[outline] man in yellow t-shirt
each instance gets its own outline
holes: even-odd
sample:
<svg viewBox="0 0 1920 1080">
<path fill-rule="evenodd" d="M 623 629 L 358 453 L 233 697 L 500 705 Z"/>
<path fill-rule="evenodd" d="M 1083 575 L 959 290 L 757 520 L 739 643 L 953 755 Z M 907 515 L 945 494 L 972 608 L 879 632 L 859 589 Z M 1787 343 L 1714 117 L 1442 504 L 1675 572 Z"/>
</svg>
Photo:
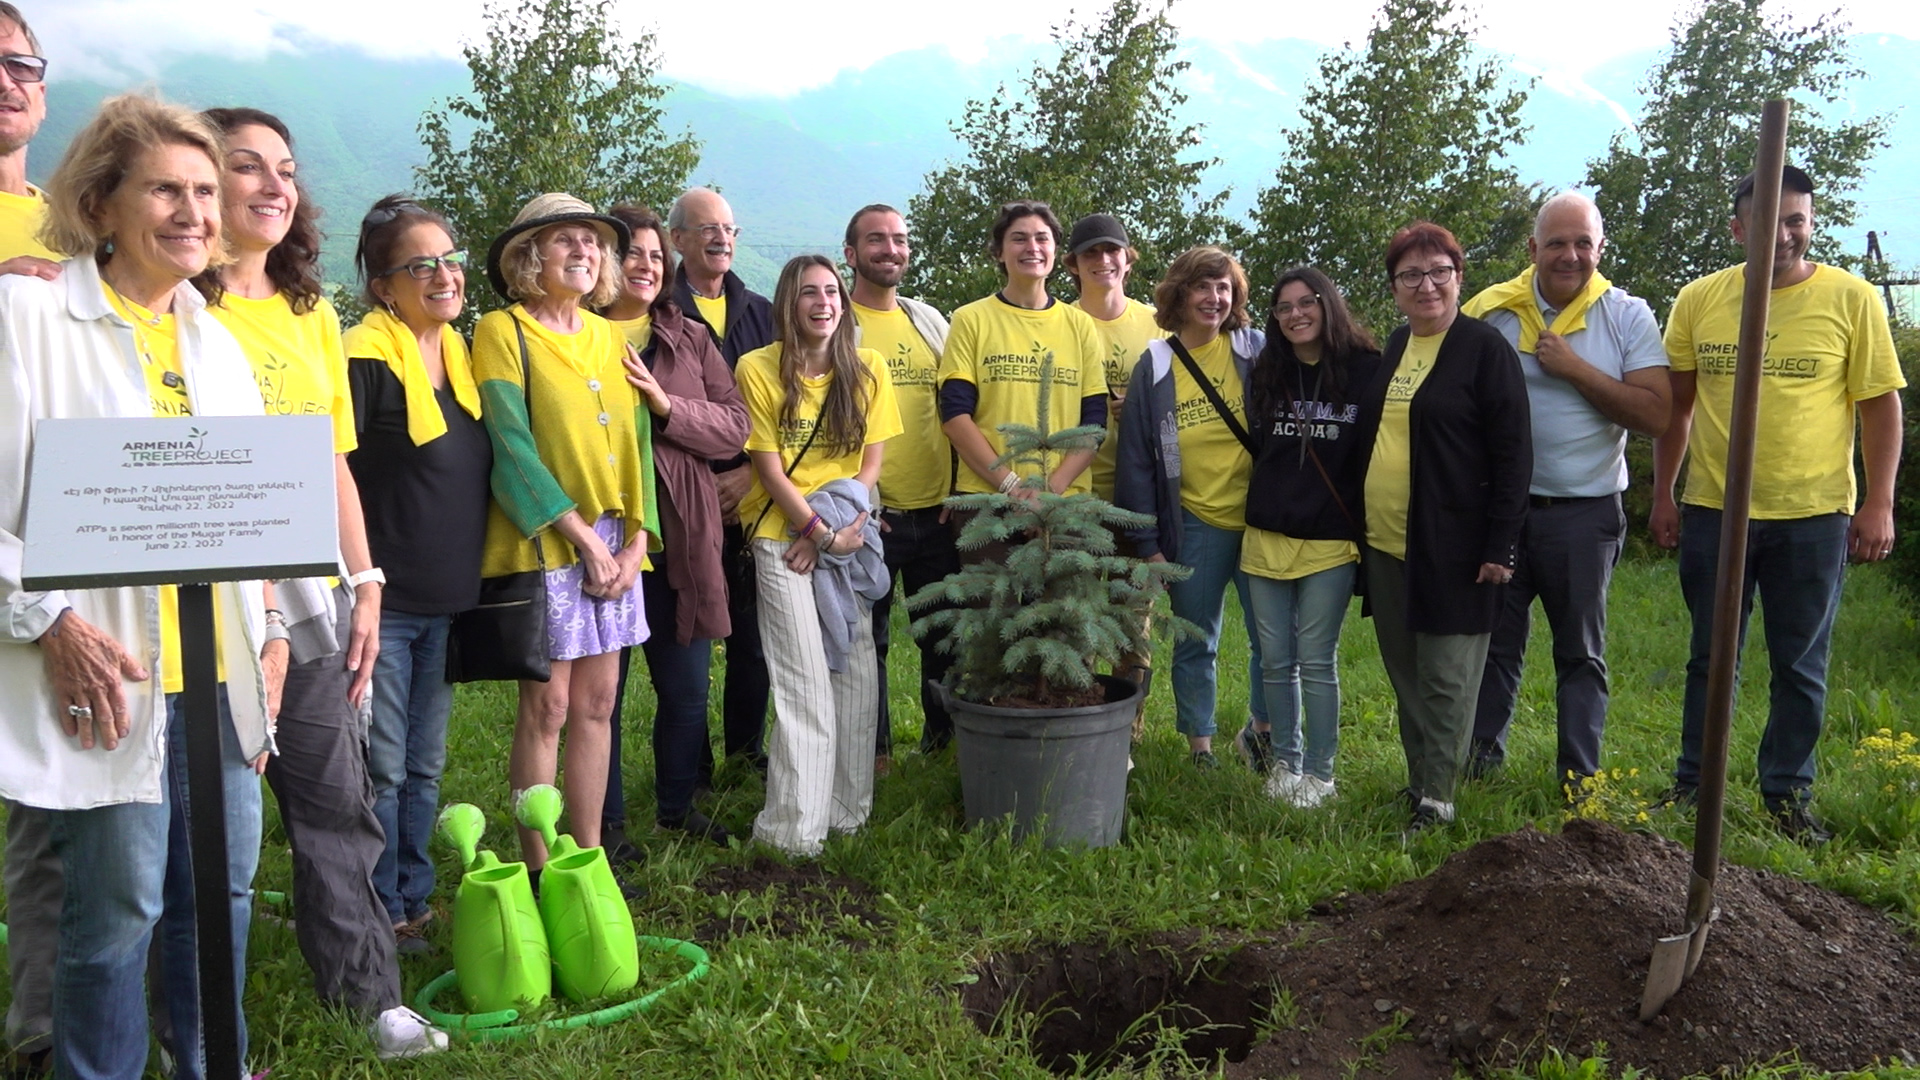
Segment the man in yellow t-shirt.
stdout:
<svg viewBox="0 0 1920 1080">
<path fill-rule="evenodd" d="M 673 299 L 686 317 L 706 326 L 731 370 L 743 355 L 773 343 L 771 308 L 767 298 L 749 289 L 731 268 L 739 231 L 728 201 L 710 189 L 696 186 L 674 200 L 667 217 L 670 242 L 680 257 L 673 285 Z M 747 543 L 738 516 L 739 503 L 752 485 L 752 471 L 744 449 L 736 457 L 712 462 L 724 528 L 723 567 L 729 586 L 728 602 L 732 633 L 725 641 L 726 672 L 723 691 L 723 747 L 727 757 L 741 756 L 764 770 L 761 736 L 768 704 L 769 682 L 760 641 L 750 569 L 743 571 Z M 710 745 L 703 744 L 698 782 L 710 787 L 714 778 Z"/>
<path fill-rule="evenodd" d="M 44 1069 L 51 1051 L 52 981 L 64 877 L 59 859 L 51 847 L 48 812 L 8 802 L 5 878 L 12 997 L 6 1014 L 5 1033 L 17 1064 L 27 1069 Z M 52 260 L 60 256 L 42 245 L 37 237 L 47 211 L 43 194 L 27 182 L 27 149 L 46 115 L 45 61 L 40 59 L 38 42 L 19 11 L 10 3 L 0 3 L 0 101 L 16 107 L 0 109 L 0 261 L 26 256 Z"/>
<path fill-rule="evenodd" d="M 1814 223 L 1813 183 L 1803 171 L 1785 168 L 1778 221 L 1748 223 L 1755 178 L 1751 174 L 1735 189 L 1732 232 L 1743 243 L 1751 226 L 1777 229 L 1757 430 L 1740 640 L 1756 585 L 1760 594 L 1771 668 L 1771 704 L 1759 751 L 1760 788 L 1769 814 L 1784 833 L 1805 843 L 1821 843 L 1832 836 L 1808 811 L 1825 705 L 1827 662 L 1845 562 L 1884 560 L 1894 541 L 1894 476 L 1901 450 L 1901 374 L 1885 314 L 1871 286 L 1853 275 L 1807 259 Z M 1744 292 L 1743 266 L 1736 266 L 1696 280 L 1681 290 L 1670 316 L 1664 341 L 1672 366 L 1673 420 L 1655 446 L 1655 500 L 1649 526 L 1657 543 L 1680 549 L 1680 583 L 1693 620 L 1680 753 L 1668 802 L 1691 803 L 1699 782 L 1714 598 L 1741 305 Z M 1858 508 L 1852 467 L 1856 414 L 1867 484 Z M 1683 510 L 1672 496 L 1681 461 L 1691 453 Z"/>
<path fill-rule="evenodd" d="M 937 372 L 949 329 L 946 319 L 932 306 L 898 295 L 897 286 L 910 264 L 912 249 L 905 221 L 894 207 L 874 203 L 855 212 L 846 229 L 843 255 L 853 274 L 852 307 L 858 344 L 885 356 L 904 430 L 887 444 L 879 484 L 885 560 L 892 577 L 906 597 L 960 569 L 959 558 L 943 504 L 952 487 L 955 467 L 951 445 L 939 422 Z M 954 660 L 920 640 L 921 752 L 933 753 L 952 741 L 952 719 L 926 682 L 942 680 Z M 873 630 L 880 673 L 876 762 L 882 771 L 890 766 L 892 739 L 887 670 L 893 593 L 873 604 Z"/>
<path fill-rule="evenodd" d="M 1118 425 L 1131 372 L 1150 341 L 1166 336 L 1156 323 L 1154 307 L 1129 298 L 1124 291 L 1137 254 L 1122 223 L 1111 214 L 1097 213 L 1082 218 L 1072 227 L 1063 264 L 1080 293 L 1073 305 L 1091 316 L 1102 343 L 1105 374 L 1110 393 L 1107 436 L 1089 469 L 1092 493 L 1111 502 L 1113 496 L 1114 472 L 1118 442 Z"/>
</svg>

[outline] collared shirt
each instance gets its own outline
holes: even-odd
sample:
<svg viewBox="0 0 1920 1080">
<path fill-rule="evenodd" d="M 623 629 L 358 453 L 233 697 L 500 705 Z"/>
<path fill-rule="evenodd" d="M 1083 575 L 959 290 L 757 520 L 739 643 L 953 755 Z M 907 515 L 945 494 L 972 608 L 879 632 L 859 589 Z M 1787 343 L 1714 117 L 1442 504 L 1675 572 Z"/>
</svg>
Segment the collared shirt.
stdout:
<svg viewBox="0 0 1920 1080">
<path fill-rule="evenodd" d="M 1624 455 L 1628 431 L 1605 416 L 1569 382 L 1544 371 L 1533 353 L 1518 353 L 1526 380 L 1532 420 L 1534 463 L 1530 494 L 1564 498 L 1603 496 L 1624 491 L 1630 481 Z M 1603 294 L 1586 312 L 1586 327 L 1566 336 L 1567 345 L 1580 357 L 1608 377 L 1621 381 L 1628 372 L 1669 365 L 1659 329 L 1648 304 L 1616 287 Z M 1510 310 L 1494 309 L 1482 317 L 1518 349 L 1519 317 Z M 1536 281 L 1534 296 L 1545 322 L 1550 326 L 1560 312 L 1540 295 Z"/>
</svg>

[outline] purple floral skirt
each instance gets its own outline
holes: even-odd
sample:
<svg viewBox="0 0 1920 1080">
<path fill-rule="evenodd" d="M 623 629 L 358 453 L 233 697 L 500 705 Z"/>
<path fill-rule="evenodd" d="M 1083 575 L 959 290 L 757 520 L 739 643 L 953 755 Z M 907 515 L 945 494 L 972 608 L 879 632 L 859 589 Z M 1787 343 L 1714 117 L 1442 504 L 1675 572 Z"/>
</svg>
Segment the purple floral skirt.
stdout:
<svg viewBox="0 0 1920 1080">
<path fill-rule="evenodd" d="M 552 660 L 571 660 L 613 652 L 645 642 L 649 636 L 639 578 L 621 598 L 609 600 L 587 595 L 581 590 L 585 577 L 584 561 L 577 561 L 568 567 L 546 571 L 548 654 Z M 595 522 L 594 531 L 614 554 L 620 551 L 624 528 L 622 519 L 609 513 Z"/>
</svg>

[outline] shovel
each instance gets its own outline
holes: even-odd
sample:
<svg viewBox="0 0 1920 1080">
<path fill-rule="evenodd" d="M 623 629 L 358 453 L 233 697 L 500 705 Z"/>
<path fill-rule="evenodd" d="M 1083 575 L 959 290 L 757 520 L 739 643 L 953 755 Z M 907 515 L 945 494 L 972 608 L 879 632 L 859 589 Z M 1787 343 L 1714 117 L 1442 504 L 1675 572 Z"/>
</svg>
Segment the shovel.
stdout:
<svg viewBox="0 0 1920 1080">
<path fill-rule="evenodd" d="M 1748 532 L 1756 424 L 1776 242 L 1789 104 L 1778 98 L 1764 104 L 1746 236 L 1745 284 L 1740 324 L 1714 606 L 1693 861 L 1688 887 L 1685 931 L 1656 941 L 1638 1015 L 1643 1023 L 1658 1014 L 1699 964 L 1712 922 L 1716 919 L 1715 884 L 1720 859 L 1729 744 Z"/>
</svg>

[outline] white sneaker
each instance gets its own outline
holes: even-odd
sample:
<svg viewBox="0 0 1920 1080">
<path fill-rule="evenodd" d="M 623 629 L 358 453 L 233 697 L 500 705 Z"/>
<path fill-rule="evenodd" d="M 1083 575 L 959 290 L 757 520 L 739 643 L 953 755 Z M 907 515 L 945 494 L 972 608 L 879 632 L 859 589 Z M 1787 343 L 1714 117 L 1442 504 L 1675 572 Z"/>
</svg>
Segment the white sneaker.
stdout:
<svg viewBox="0 0 1920 1080">
<path fill-rule="evenodd" d="M 1316 807 L 1335 794 L 1336 786 L 1333 780 L 1323 780 L 1310 774 L 1302 774 L 1290 793 L 1285 798 L 1290 805 L 1299 808 L 1308 809 Z"/>
<path fill-rule="evenodd" d="M 381 1013 L 372 1025 L 371 1032 L 381 1060 L 410 1058 L 447 1050 L 449 1043 L 446 1033 L 431 1026 L 423 1017 L 405 1006 L 397 1006 Z"/>
<path fill-rule="evenodd" d="M 1289 770 L 1284 764 L 1275 762 L 1269 773 L 1264 788 L 1267 797 L 1292 803 L 1303 778 L 1299 773 Z"/>
</svg>

